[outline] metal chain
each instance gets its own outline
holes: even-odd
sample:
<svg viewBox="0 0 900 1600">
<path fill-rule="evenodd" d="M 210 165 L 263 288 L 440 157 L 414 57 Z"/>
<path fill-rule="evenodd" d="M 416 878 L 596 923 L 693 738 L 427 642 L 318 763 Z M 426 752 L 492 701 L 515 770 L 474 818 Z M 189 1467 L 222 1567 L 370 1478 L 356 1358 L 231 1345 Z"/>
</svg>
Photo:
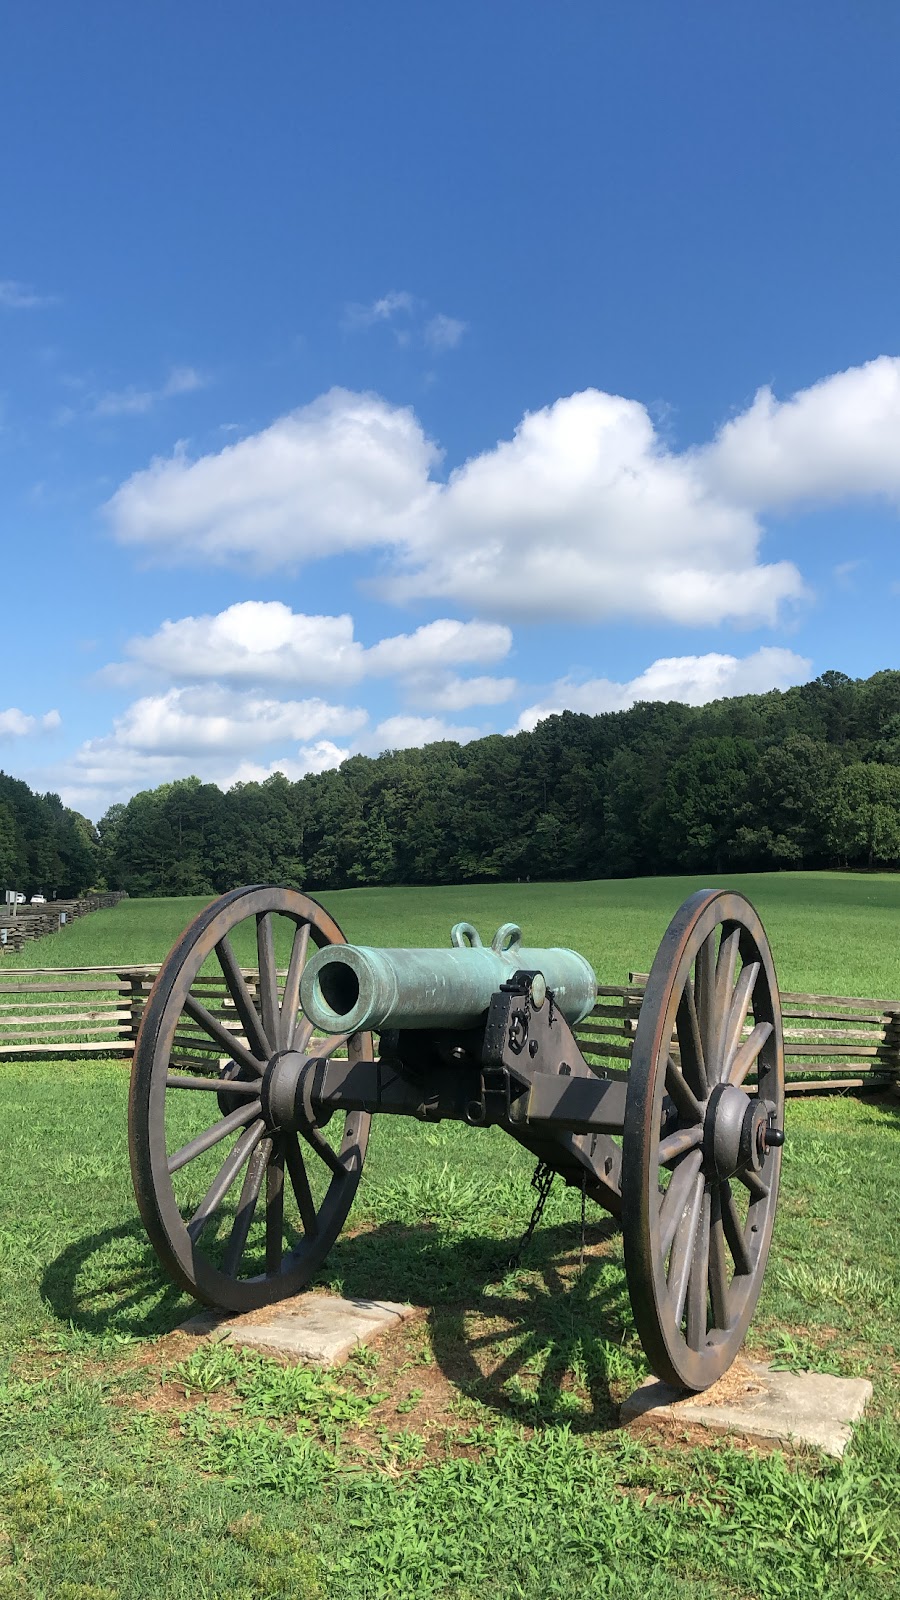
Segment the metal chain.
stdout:
<svg viewBox="0 0 900 1600">
<path fill-rule="evenodd" d="M 584 1168 L 582 1172 L 581 1196 L 580 1241 L 580 1252 L 579 1273 L 582 1274 L 584 1270 L 586 1236 L 586 1184 L 587 1172 Z"/>
<path fill-rule="evenodd" d="M 531 1187 L 537 1192 L 537 1197 L 530 1220 L 509 1263 L 509 1269 L 514 1270 L 520 1265 L 522 1256 L 529 1243 L 541 1219 L 555 1176 L 555 1169 L 539 1159 L 531 1179 Z"/>
</svg>

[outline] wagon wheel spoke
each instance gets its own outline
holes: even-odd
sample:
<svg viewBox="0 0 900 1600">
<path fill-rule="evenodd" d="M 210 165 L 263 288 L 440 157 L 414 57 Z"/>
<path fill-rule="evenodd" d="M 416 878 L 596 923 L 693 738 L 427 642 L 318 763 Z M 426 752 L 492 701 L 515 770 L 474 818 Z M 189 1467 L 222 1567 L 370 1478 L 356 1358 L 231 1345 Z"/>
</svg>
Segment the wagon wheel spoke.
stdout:
<svg viewBox="0 0 900 1600">
<path fill-rule="evenodd" d="M 272 911 L 265 911 L 256 916 L 260 1011 L 263 1031 L 266 1041 L 273 1041 L 277 1045 L 278 1027 L 280 1015 L 279 1006 Z M 274 1054 L 274 1048 L 268 1054 Z"/>
<path fill-rule="evenodd" d="M 755 1064 L 762 1048 L 773 1032 L 773 1025 L 767 1021 L 757 1024 L 736 1053 L 730 1063 L 725 1076 L 725 1081 L 740 1087 Z"/>
<path fill-rule="evenodd" d="M 706 1098 L 710 1088 L 693 985 L 688 984 L 683 991 L 677 1014 L 676 1023 L 682 1070 L 693 1092 L 702 1099 Z"/>
<path fill-rule="evenodd" d="M 301 1130 L 303 1137 L 312 1149 L 329 1168 L 334 1175 L 339 1178 L 344 1178 L 348 1175 L 349 1169 L 347 1165 L 317 1129 L 312 1126 Z"/>
<path fill-rule="evenodd" d="M 729 1324 L 729 1278 L 722 1210 L 722 1185 L 714 1185 L 710 1197 L 709 1266 L 708 1281 L 713 1327 L 725 1330 Z"/>
<path fill-rule="evenodd" d="M 209 1186 L 203 1198 L 187 1224 L 187 1231 L 192 1242 L 196 1243 L 213 1215 L 218 1209 L 248 1158 L 265 1133 L 265 1125 L 261 1118 L 244 1131 L 233 1147 Z"/>
<path fill-rule="evenodd" d="M 309 1046 L 309 1053 L 311 1057 L 324 1059 L 347 1042 L 351 1036 L 348 1032 L 344 1032 L 331 1035 L 321 1039 L 311 1039 Z"/>
<path fill-rule="evenodd" d="M 280 1271 L 283 1246 L 284 1203 L 284 1153 L 281 1139 L 276 1138 L 266 1171 L 265 1254 L 266 1274 L 272 1276 Z"/>
<path fill-rule="evenodd" d="M 659 1164 L 665 1166 L 700 1146 L 703 1140 L 703 1127 L 699 1123 L 690 1127 L 678 1129 L 661 1140 L 658 1148 L 657 1157 Z"/>
<path fill-rule="evenodd" d="M 271 1048 L 245 979 L 236 960 L 228 936 L 224 935 L 216 945 L 216 951 L 231 997 L 244 1028 L 248 1043 L 254 1055 L 267 1062 L 274 1052 Z"/>
<path fill-rule="evenodd" d="M 717 1077 L 721 1076 L 730 1011 L 735 985 L 735 977 L 739 951 L 740 927 L 732 927 L 726 932 L 724 927 L 716 965 L 715 984 L 715 1042 L 711 1069 Z"/>
<path fill-rule="evenodd" d="M 752 962 L 743 968 L 733 993 L 725 1031 L 722 1058 L 721 1081 L 729 1082 L 729 1072 L 740 1045 L 744 1026 L 752 995 L 760 970 L 760 962 Z"/>
<path fill-rule="evenodd" d="M 258 1078 L 251 1082 L 221 1075 L 201 1077 L 170 1070 L 166 1076 L 166 1087 L 196 1091 L 210 1091 L 219 1094 L 226 1086 L 228 1095 L 249 1098 L 258 1098 L 260 1085 Z"/>
<path fill-rule="evenodd" d="M 189 993 L 185 998 L 183 1008 L 192 1019 L 232 1060 L 258 1076 L 262 1075 L 263 1065 L 247 1048 L 238 1037 L 225 1027 L 202 1003 Z"/>
<path fill-rule="evenodd" d="M 699 1220 L 689 1278 L 686 1301 L 686 1342 L 692 1349 L 701 1350 L 706 1344 L 709 1264 L 710 1260 L 710 1197 L 708 1189 L 704 1189 L 701 1200 Z"/>
<path fill-rule="evenodd" d="M 212 1148 L 215 1144 L 260 1116 L 262 1109 L 261 1101 L 257 1097 L 246 1105 L 238 1108 L 199 1134 L 171 1155 L 168 1159 L 168 1171 L 171 1176 L 188 1163 Z"/>
<path fill-rule="evenodd" d="M 752 1270 L 752 1263 L 745 1237 L 744 1224 L 741 1218 L 729 1183 L 725 1181 L 720 1186 L 723 1232 L 735 1265 L 736 1275 L 748 1275 Z"/>
<path fill-rule="evenodd" d="M 301 1017 L 295 1024 L 291 1048 L 299 1052 L 306 1052 L 314 1031 L 313 1024 L 305 1017 Z"/>
<path fill-rule="evenodd" d="M 702 1157 L 699 1151 L 690 1154 L 676 1169 L 661 1201 L 659 1219 L 661 1256 L 664 1261 L 672 1246 L 676 1231 L 700 1171 Z"/>
<path fill-rule="evenodd" d="M 715 1080 L 715 983 L 716 961 L 716 932 L 714 928 L 698 950 L 695 963 L 694 995 L 708 1081 L 711 1085 Z"/>
<path fill-rule="evenodd" d="M 672 1302 L 676 1326 L 680 1324 L 683 1316 L 695 1246 L 700 1221 L 704 1184 L 703 1175 L 698 1173 L 690 1193 L 688 1202 L 678 1222 L 673 1243 L 667 1282 Z"/>
<path fill-rule="evenodd" d="M 278 1048 L 286 1051 L 294 1045 L 294 1035 L 298 1020 L 300 979 L 305 966 L 310 934 L 310 924 L 304 921 L 295 931 L 278 1022 Z"/>
<path fill-rule="evenodd" d="M 667 1059 L 665 1074 L 666 1089 L 674 1102 L 681 1117 L 689 1123 L 702 1123 L 704 1114 L 702 1106 L 688 1084 L 686 1078 L 678 1065 L 670 1055 Z"/>
<path fill-rule="evenodd" d="M 222 1261 L 222 1270 L 231 1277 L 236 1277 L 249 1235 L 272 1147 L 270 1139 L 263 1139 L 252 1153 L 245 1175 L 232 1228 Z"/>
<path fill-rule="evenodd" d="M 298 1207 L 304 1232 L 310 1238 L 318 1232 L 318 1219 L 299 1142 L 296 1133 L 289 1133 L 284 1136 L 284 1154 L 285 1162 Z"/>
<path fill-rule="evenodd" d="M 734 1176 L 748 1189 L 752 1201 L 759 1201 L 765 1199 L 769 1193 L 769 1185 L 767 1181 L 751 1169 L 740 1171 Z"/>
</svg>

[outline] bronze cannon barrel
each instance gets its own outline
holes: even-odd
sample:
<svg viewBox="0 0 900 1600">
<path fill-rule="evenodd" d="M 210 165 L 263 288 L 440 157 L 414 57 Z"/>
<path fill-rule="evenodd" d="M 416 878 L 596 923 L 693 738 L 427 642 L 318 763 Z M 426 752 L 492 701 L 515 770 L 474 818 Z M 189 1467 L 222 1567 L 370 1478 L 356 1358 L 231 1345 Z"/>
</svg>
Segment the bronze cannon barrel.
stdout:
<svg viewBox="0 0 900 1600">
<path fill-rule="evenodd" d="M 468 1028 L 476 1026 L 488 1008 L 493 994 L 519 970 L 541 973 L 560 1013 L 573 1026 L 591 1012 L 596 1001 L 597 981 L 593 967 L 577 952 L 561 948 L 534 948 L 521 945 L 521 931 L 515 924 L 505 924 L 495 937 L 490 948 L 484 947 L 470 924 L 459 923 L 453 928 L 451 949 L 385 949 L 348 945 L 332 945 L 320 950 L 307 965 L 301 982 L 300 1001 L 304 1015 L 317 1027 L 331 1033 L 376 1029 Z"/>
</svg>

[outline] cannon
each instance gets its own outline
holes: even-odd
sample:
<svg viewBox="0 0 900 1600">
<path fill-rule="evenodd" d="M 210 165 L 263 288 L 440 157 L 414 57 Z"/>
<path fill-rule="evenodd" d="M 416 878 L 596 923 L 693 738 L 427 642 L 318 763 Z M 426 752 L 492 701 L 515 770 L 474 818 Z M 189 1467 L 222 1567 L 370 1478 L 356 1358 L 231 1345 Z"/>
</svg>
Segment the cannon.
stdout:
<svg viewBox="0 0 900 1600">
<path fill-rule="evenodd" d="M 741 1345 L 761 1291 L 778 1197 L 784 1112 L 783 1032 L 775 968 L 760 918 L 742 895 L 702 889 L 683 903 L 662 940 L 646 985 L 627 1071 L 590 1065 L 577 1040 L 598 999 L 591 965 L 574 951 L 525 947 L 519 927 L 506 923 L 486 948 L 470 923 L 457 923 L 447 950 L 382 950 L 348 945 L 337 923 L 317 901 L 287 888 L 257 885 L 228 892 L 199 914 L 163 964 L 145 1006 L 135 1050 L 129 1104 L 129 1148 L 138 1207 L 157 1254 L 176 1284 L 215 1308 L 244 1312 L 298 1292 L 314 1277 L 347 1218 L 363 1169 L 371 1118 L 375 1112 L 503 1129 L 552 1172 L 620 1220 L 627 1282 L 637 1330 L 653 1371 L 678 1388 L 701 1391 L 726 1372 Z"/>
</svg>

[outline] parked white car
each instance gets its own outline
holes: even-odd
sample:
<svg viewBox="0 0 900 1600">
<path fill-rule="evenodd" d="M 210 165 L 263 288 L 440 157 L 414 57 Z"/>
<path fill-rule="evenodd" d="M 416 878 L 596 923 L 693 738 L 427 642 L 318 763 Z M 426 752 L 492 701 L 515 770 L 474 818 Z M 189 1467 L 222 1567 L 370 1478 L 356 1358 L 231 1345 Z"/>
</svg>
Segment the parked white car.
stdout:
<svg viewBox="0 0 900 1600">
<path fill-rule="evenodd" d="M 30 902 L 33 905 L 39 905 L 46 904 L 46 897 L 42 894 L 39 893 L 32 895 Z"/>
</svg>

